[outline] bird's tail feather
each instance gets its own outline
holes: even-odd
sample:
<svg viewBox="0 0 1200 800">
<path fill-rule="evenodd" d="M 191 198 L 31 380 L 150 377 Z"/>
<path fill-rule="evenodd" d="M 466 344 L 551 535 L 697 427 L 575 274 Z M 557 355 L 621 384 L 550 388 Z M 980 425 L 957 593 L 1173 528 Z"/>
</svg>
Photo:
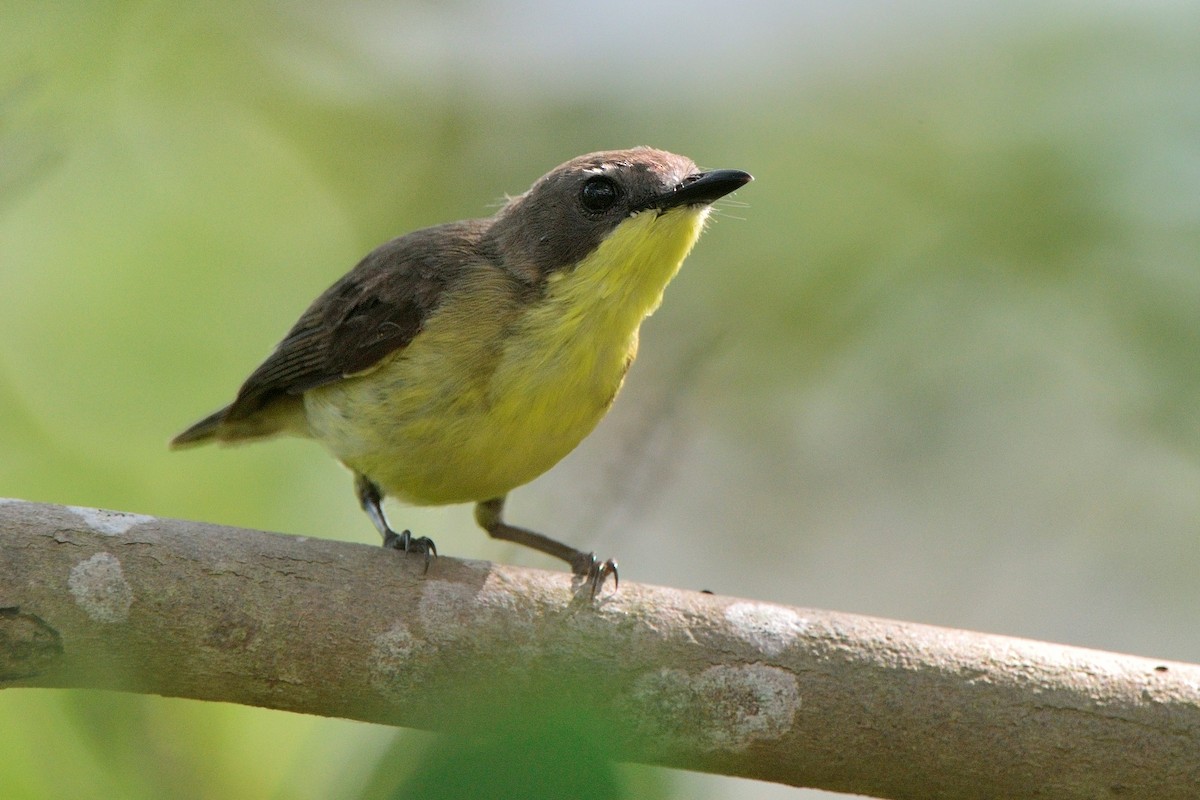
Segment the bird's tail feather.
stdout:
<svg viewBox="0 0 1200 800">
<path fill-rule="evenodd" d="M 177 449 L 202 444 L 220 438 L 218 435 L 229 409 L 228 405 L 197 422 L 173 438 L 170 443 L 170 449 Z"/>
</svg>

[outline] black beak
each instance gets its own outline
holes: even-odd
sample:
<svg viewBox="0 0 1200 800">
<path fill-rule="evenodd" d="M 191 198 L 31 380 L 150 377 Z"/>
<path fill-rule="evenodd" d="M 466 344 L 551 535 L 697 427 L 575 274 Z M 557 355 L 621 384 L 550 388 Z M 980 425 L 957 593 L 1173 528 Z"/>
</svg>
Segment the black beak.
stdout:
<svg viewBox="0 0 1200 800">
<path fill-rule="evenodd" d="M 745 185 L 754 179 L 749 173 L 739 170 L 714 170 L 689 176 L 669 192 L 646 203 L 645 208 L 656 208 L 661 211 L 674 207 L 689 205 L 707 205 Z"/>
</svg>

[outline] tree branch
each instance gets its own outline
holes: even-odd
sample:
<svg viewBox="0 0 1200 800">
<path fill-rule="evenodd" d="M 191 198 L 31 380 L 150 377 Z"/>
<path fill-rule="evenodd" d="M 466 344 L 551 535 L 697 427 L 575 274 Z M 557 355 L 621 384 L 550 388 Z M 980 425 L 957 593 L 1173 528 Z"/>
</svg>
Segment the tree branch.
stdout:
<svg viewBox="0 0 1200 800">
<path fill-rule="evenodd" d="M 1102 797 L 1195 798 L 1200 784 L 1200 667 L 1043 643 L 626 583 L 595 600 L 570 575 L 440 557 L 423 576 L 421 560 L 382 548 L 96 510 L 0 499 L 0 686 L 100 688 L 238 703 L 436 730 L 461 730 L 502 709 L 584 709 L 604 726 L 616 758 L 891 798 Z"/>
</svg>

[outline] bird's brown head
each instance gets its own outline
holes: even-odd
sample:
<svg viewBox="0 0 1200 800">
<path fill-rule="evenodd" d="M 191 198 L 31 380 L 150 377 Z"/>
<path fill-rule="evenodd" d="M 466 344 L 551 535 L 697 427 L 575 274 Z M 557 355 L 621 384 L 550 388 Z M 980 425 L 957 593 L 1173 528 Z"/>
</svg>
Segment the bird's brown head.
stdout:
<svg viewBox="0 0 1200 800">
<path fill-rule="evenodd" d="M 511 199 L 495 216 L 490 234 L 495 237 L 499 252 L 523 254 L 522 262 L 505 265 L 530 283 L 538 283 L 552 273 L 577 265 L 626 219 L 640 213 L 664 214 L 675 208 L 706 206 L 751 180 L 750 174 L 736 170 L 700 171 L 690 158 L 653 148 L 639 147 L 631 149 L 596 152 L 574 158 L 539 178 L 526 193 Z"/>
</svg>

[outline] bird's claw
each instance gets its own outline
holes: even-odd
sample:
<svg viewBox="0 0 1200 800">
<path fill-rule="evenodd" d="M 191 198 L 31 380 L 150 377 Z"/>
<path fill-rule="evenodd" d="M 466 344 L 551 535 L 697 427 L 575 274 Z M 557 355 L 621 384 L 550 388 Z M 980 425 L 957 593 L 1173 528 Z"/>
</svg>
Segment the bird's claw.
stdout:
<svg viewBox="0 0 1200 800">
<path fill-rule="evenodd" d="M 583 578 L 590 587 L 590 595 L 593 600 L 599 592 L 610 575 L 613 580 L 615 591 L 619 586 L 618 564 L 614 559 L 600 560 L 595 553 L 586 553 L 572 565 L 575 573 Z"/>
<path fill-rule="evenodd" d="M 437 555 L 436 547 L 433 541 L 427 537 L 414 537 L 408 529 L 398 533 L 389 529 L 384 536 L 383 547 L 400 550 L 406 553 L 416 553 L 424 555 L 424 571 L 427 572 L 432 561 Z"/>
</svg>

